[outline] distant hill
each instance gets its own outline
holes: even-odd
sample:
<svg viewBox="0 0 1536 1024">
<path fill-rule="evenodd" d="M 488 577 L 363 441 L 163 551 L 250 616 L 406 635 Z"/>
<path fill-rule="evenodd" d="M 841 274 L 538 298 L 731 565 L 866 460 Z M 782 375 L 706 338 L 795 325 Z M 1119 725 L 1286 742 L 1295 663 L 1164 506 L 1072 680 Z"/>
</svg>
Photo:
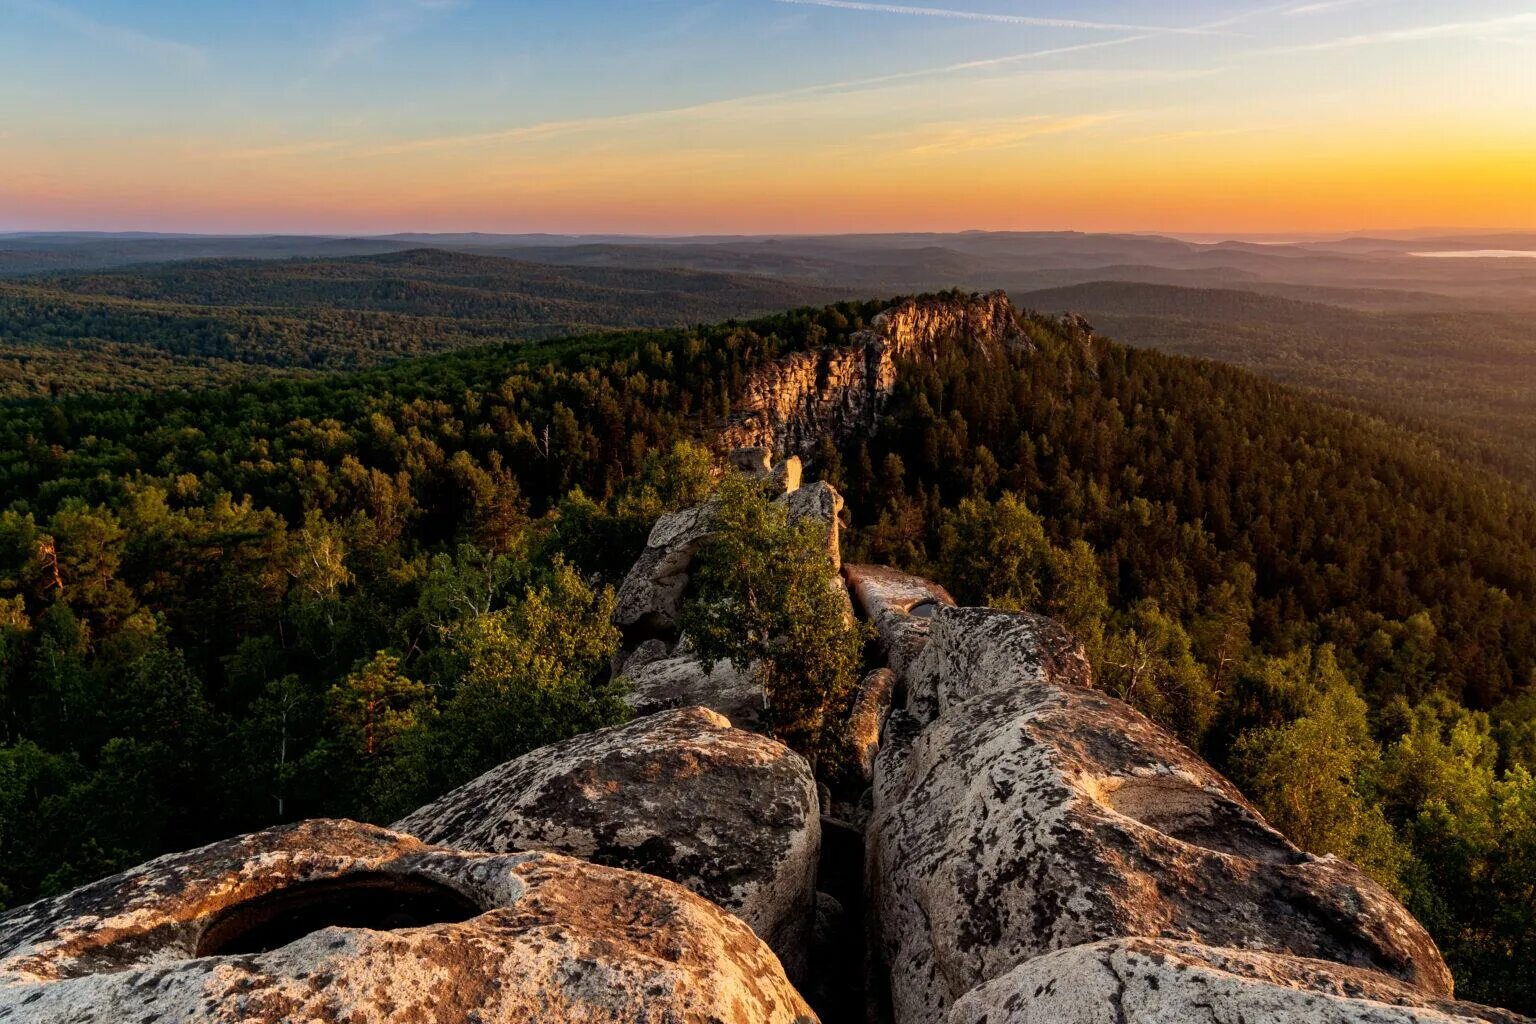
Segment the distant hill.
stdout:
<svg viewBox="0 0 1536 1024">
<path fill-rule="evenodd" d="M 1105 334 L 1125 343 L 1230 363 L 1388 417 L 1436 437 L 1442 448 L 1476 459 L 1528 485 L 1536 486 L 1536 382 L 1536 332 L 1528 315 L 1496 311 L 1375 312 L 1232 289 L 1194 289 L 1125 282 L 1098 282 L 1071 287 L 1014 294 L 1015 300 L 1034 309 L 1080 312 Z"/>
<path fill-rule="evenodd" d="M 415 249 L 342 259 L 218 260 L 143 265 L 100 273 L 32 276 L 0 284 L 0 397 L 102 389 L 183 386 L 262 375 L 362 368 L 403 356 L 459 349 L 492 342 L 548 338 L 604 328 L 666 327 L 736 318 L 829 301 L 841 295 L 837 289 L 746 276 L 670 270 L 555 267 L 471 254 Z"/>
<path fill-rule="evenodd" d="M 677 238 L 527 234 L 404 234 L 369 238 L 282 236 L 221 237 L 88 234 L 0 235 L 0 276 L 104 268 L 196 258 L 306 258 L 375 255 L 424 247 L 569 266 L 703 271 L 783 278 L 842 289 L 892 292 L 947 288 L 1030 290 L 1109 280 L 1136 280 L 1193 287 L 1320 288 L 1374 292 L 1373 305 L 1389 309 L 1392 295 L 1415 308 L 1425 293 L 1444 303 L 1536 310 L 1536 260 L 1429 260 L 1412 255 L 1419 250 L 1536 248 L 1532 236 L 1316 240 L 1280 244 L 1239 241 L 1198 242 L 1157 235 L 973 231 L 969 232 L 796 236 L 708 236 Z"/>
</svg>

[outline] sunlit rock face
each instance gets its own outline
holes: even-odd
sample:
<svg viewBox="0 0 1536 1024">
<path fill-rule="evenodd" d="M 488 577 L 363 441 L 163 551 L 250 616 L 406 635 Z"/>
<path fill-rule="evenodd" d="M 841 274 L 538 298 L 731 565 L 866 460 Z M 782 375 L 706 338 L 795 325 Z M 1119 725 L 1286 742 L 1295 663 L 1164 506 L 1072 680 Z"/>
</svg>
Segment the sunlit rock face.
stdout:
<svg viewBox="0 0 1536 1024">
<path fill-rule="evenodd" d="M 815 1017 L 784 976 L 776 958 L 745 924 L 673 882 L 551 854 L 483 854 L 432 848 L 408 836 L 350 822 L 311 821 L 168 856 L 72 892 L 0 915 L 0 1021 L 90 1024 L 145 1022 L 272 1024 L 295 1021 L 343 1024 L 502 1022 L 646 1022 L 650 1024 L 710 1020 L 804 1024 Z"/>
<path fill-rule="evenodd" d="M 1129 938 L 1077 946 L 1037 957 L 961 997 L 947 1016 L 947 1024 L 1134 1024 L 1156 1022 L 1199 1024 L 1465 1024 L 1475 1021 L 1516 1024 L 1527 1019 L 1505 1011 L 1442 998 L 1377 973 L 1328 962 L 1270 953 L 1216 948 L 1168 939 Z"/>
<path fill-rule="evenodd" d="M 941 608 L 955 606 L 954 600 L 945 588 L 934 582 L 882 566 L 845 564 L 843 574 L 858 609 L 876 628 L 882 653 L 888 665 L 899 677 L 926 645 L 932 620 Z"/>
<path fill-rule="evenodd" d="M 807 457 L 812 457 L 823 438 L 840 441 L 872 431 L 880 411 L 895 388 L 900 359 L 931 359 L 947 344 L 1016 345 L 1022 338 L 1015 311 L 1006 296 L 1000 292 L 977 298 L 928 298 L 908 301 L 878 315 L 866 330 L 855 333 L 850 345 L 791 354 L 750 373 L 734 419 L 722 430 L 718 443 L 722 451 L 752 447 Z"/>
<path fill-rule="evenodd" d="M 1318 959 L 1386 975 L 1434 997 L 1450 996 L 1451 977 L 1427 933 L 1389 894 L 1344 860 L 1305 855 L 1272 830 L 1234 788 L 1185 747 L 1128 706 L 1088 688 L 1087 660 L 1059 625 L 1036 616 L 981 609 L 945 608 L 935 616 L 927 645 L 907 669 L 908 707 L 889 727 L 877 764 L 868 852 L 872 899 L 897 1024 L 942 1022 L 960 997 L 1047 953 L 1121 937 L 1154 937 Z"/>
<path fill-rule="evenodd" d="M 487 773 L 397 822 L 393 828 L 441 846 L 481 851 L 549 850 L 673 880 L 740 917 L 775 950 L 796 978 L 802 973 L 814 918 L 816 869 L 820 847 L 820 821 L 815 780 L 807 761 L 777 741 L 735 728 L 719 713 L 696 707 L 653 715 L 530 752 Z"/>
</svg>

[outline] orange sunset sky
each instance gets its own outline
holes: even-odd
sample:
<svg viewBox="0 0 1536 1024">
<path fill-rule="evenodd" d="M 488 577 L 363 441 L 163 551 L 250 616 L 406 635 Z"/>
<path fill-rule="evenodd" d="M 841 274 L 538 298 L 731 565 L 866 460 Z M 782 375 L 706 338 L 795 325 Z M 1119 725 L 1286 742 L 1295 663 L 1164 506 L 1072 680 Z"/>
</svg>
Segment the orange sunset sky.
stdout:
<svg viewBox="0 0 1536 1024">
<path fill-rule="evenodd" d="M 515 231 L 660 233 L 1011 229 L 1290 233 L 1439 228 L 1536 230 L 1536 13 L 1523 3 L 1336 0 L 1329 2 L 981 2 L 955 7 L 816 0 L 500 3 L 465 0 L 372 0 L 320 6 L 283 0 L 259 5 L 0 0 L 0 231 L 57 229 L 268 232 Z"/>
</svg>

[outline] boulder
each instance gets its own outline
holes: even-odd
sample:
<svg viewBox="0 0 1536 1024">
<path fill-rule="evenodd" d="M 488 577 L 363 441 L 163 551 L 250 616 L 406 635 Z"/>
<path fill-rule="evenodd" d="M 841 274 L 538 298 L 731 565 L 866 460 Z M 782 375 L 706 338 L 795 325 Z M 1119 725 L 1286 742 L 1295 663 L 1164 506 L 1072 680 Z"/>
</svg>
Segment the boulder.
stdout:
<svg viewBox="0 0 1536 1024">
<path fill-rule="evenodd" d="M 786 494 L 797 491 L 802 486 L 803 470 L 803 462 L 798 456 L 791 456 L 772 468 L 771 474 L 776 490 Z"/>
<path fill-rule="evenodd" d="M 0 915 L 0 1021 L 105 1024 L 136 1022 L 251 1024 L 410 1021 L 422 1024 L 612 1022 L 744 1021 L 807 1024 L 815 1020 L 769 950 L 743 923 L 673 882 L 545 853 L 496 855 L 434 849 L 406 836 L 351 822 L 313 821 L 246 836 L 159 859 L 83 888 Z"/>
<path fill-rule="evenodd" d="M 888 669 L 880 669 L 866 675 L 861 681 L 856 692 L 846 731 L 847 760 L 863 781 L 867 783 L 873 779 L 875 759 L 880 747 L 881 733 L 891 709 L 896 679 L 895 673 Z"/>
<path fill-rule="evenodd" d="M 1081 652 L 1030 645 L 1061 639 L 1032 616 L 987 610 L 945 608 L 934 620 L 931 640 L 907 672 L 915 707 L 892 717 L 877 761 L 867 874 L 879 927 L 879 954 L 889 969 L 896 1024 L 938 1024 L 963 994 L 1046 952 L 1118 937 L 1156 936 L 1320 959 L 1387 974 L 1435 996 L 1450 996 L 1451 976 L 1428 934 L 1391 895 L 1346 861 L 1304 854 L 1271 828 L 1228 782 L 1172 737 L 1123 703 L 1080 685 Z"/>
<path fill-rule="evenodd" d="M 613 619 L 614 623 L 628 631 L 651 635 L 676 630 L 693 557 L 709 534 L 713 513 L 709 504 L 664 515 L 657 520 L 648 538 L 646 547 L 619 587 Z"/>
<path fill-rule="evenodd" d="M 614 659 L 614 674 L 632 678 L 646 666 L 667 658 L 670 652 L 666 642 L 654 638 L 642 642 L 631 651 L 625 652 L 621 651 Z"/>
<path fill-rule="evenodd" d="M 828 552 L 835 566 L 841 567 L 840 546 L 840 515 L 845 506 L 844 500 L 839 492 L 824 481 L 817 481 L 789 492 L 777 500 L 786 506 L 788 520 L 792 525 L 807 521 L 811 521 L 821 525 L 826 532 Z"/>
<path fill-rule="evenodd" d="M 1316 960 L 1147 938 L 1109 940 L 1042 955 L 963 996 L 950 1011 L 946 1024 L 1229 1024 L 1467 1024 L 1477 1021 L 1516 1024 L 1530 1020 L 1506 1011 L 1438 998 L 1377 973 Z"/>
<path fill-rule="evenodd" d="M 927 723 L 962 701 L 983 692 L 1015 689 L 1034 685 L 1091 687 L 1092 669 L 1083 648 L 1067 630 L 1051 618 L 1029 613 L 1011 613 L 986 608 L 942 608 L 926 623 L 933 634 L 943 633 L 943 644 L 930 644 L 908 670 L 906 708 Z"/>
<path fill-rule="evenodd" d="M 684 654 L 640 663 L 637 667 L 632 657 L 625 667 L 625 674 L 632 686 L 624 698 L 638 717 L 681 708 L 705 707 L 724 715 L 736 728 L 761 731 L 765 708 L 762 688 L 754 681 L 752 671 L 739 671 L 728 662 L 718 662 L 709 670 L 693 655 Z"/>
<path fill-rule="evenodd" d="M 843 573 L 858 608 L 877 630 L 882 652 L 889 666 L 900 676 L 926 644 L 931 620 L 940 608 L 955 606 L 955 601 L 942 586 L 924 579 L 881 566 L 848 564 L 843 566 Z"/>
<path fill-rule="evenodd" d="M 547 850 L 674 880 L 743 919 L 778 955 L 795 978 L 802 973 L 814 917 L 816 869 L 820 851 L 820 822 L 815 779 L 806 760 L 776 741 L 731 727 L 727 718 L 701 707 L 654 715 L 532 751 L 489 772 L 397 822 L 393 828 L 439 846 L 480 851 Z"/>
<path fill-rule="evenodd" d="M 771 448 L 760 446 L 749 446 L 734 449 L 726 456 L 731 468 L 755 477 L 768 477 L 773 474 L 772 453 Z"/>
</svg>

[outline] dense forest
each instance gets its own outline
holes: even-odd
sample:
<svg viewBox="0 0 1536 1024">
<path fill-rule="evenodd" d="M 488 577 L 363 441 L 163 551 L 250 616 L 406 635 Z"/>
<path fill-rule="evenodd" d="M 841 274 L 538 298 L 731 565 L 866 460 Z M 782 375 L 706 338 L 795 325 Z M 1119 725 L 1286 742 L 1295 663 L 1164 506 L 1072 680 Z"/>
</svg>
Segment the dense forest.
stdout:
<svg viewBox="0 0 1536 1024">
<path fill-rule="evenodd" d="M 601 328 L 665 327 L 724 320 L 839 297 L 833 289 L 742 276 L 683 271 L 553 267 L 495 258 L 420 249 L 352 259 L 206 260 L 89 274 L 36 275 L 0 283 L 0 399 L 88 391 L 177 387 L 372 367 L 398 358 L 461 349 L 508 340 L 545 340 Z"/>
<path fill-rule="evenodd" d="M 14 401 L 0 413 L 0 903 L 57 891 L 155 854 L 285 819 L 324 814 L 383 821 L 499 760 L 623 714 L 607 665 L 619 638 L 607 621 L 615 583 L 660 512 L 699 501 L 710 485 L 708 458 L 694 442 L 734 408 L 747 370 L 792 349 L 840 343 L 885 304 L 863 302 L 705 328 L 622 332 L 552 342 L 490 345 L 343 375 L 198 390 Z M 1029 345 L 1007 354 L 960 346 L 936 363 L 909 364 L 876 435 L 819 453 L 819 471 L 849 495 L 852 552 L 940 578 L 963 600 L 1045 609 L 1073 626 L 1093 653 L 1099 684 L 1163 721 L 1233 775 L 1280 827 L 1310 849 L 1353 857 L 1406 898 L 1446 948 L 1466 997 L 1536 1008 L 1536 782 L 1536 502 L 1498 478 L 1443 460 L 1432 447 L 1375 420 L 1322 406 L 1236 369 L 1113 345 L 1087 335 L 1075 321 L 1025 317 Z"/>
<path fill-rule="evenodd" d="M 1014 296 L 1021 303 L 1049 310 L 1072 310 L 1086 316 L 1101 332 L 1128 344 L 1228 363 L 1394 421 L 1430 437 L 1448 454 L 1475 461 L 1536 489 L 1536 406 L 1528 399 L 1536 385 L 1530 311 L 1458 304 L 1443 296 L 1421 295 L 1411 309 L 1404 309 L 1406 293 L 1313 291 L 1308 301 L 1247 291 L 1105 281 Z"/>
</svg>

